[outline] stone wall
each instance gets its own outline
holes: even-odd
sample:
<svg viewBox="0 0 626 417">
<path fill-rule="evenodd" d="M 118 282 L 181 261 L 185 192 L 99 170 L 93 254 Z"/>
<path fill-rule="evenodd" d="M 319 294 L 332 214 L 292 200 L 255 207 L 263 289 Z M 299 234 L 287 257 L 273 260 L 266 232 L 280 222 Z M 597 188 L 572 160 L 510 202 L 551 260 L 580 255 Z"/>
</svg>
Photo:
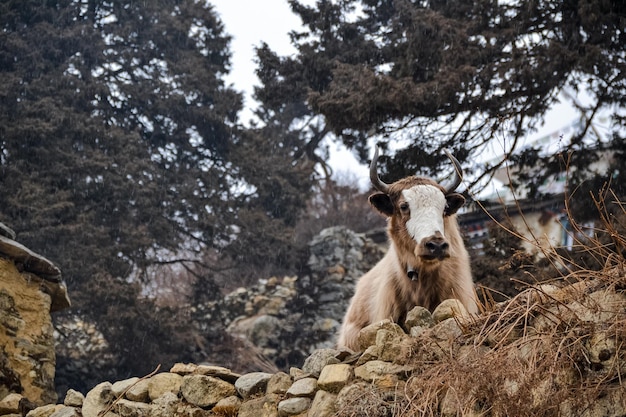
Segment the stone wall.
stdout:
<svg viewBox="0 0 626 417">
<path fill-rule="evenodd" d="M 28 396 L 14 391 L 0 400 L 0 415 L 39 417 L 141 417 L 266 416 L 270 417 L 305 416 L 458 416 L 527 416 L 548 415 L 601 417 L 626 415 L 626 395 L 621 382 L 626 371 L 626 272 L 626 263 L 622 257 L 612 257 L 603 271 L 572 274 L 553 284 L 530 288 L 504 303 L 486 305 L 480 315 L 469 317 L 457 300 L 446 300 L 432 314 L 420 306 L 413 309 L 402 324 L 383 321 L 364 328 L 359 335 L 360 353 L 331 349 L 337 327 L 355 283 L 361 273 L 380 257 L 381 248 L 367 237 L 339 228 L 326 230 L 311 243 L 310 273 L 301 277 L 270 278 L 253 287 L 234 291 L 218 303 L 192 307 L 200 327 L 218 319 L 276 363 L 285 362 L 282 371 L 236 371 L 219 366 L 178 363 L 169 369 L 120 381 L 99 383 L 84 395 L 69 388 L 62 403 L 33 407 Z M 15 329 L 20 329 L 27 313 L 8 314 L 17 309 L 16 294 L 0 299 L 5 306 L 3 320 Z M 0 266 L 22 280 L 28 282 L 13 262 L 4 259 Z M 23 383 L 18 375 L 6 373 L 7 381 Z M 77 323 L 74 330 L 93 328 Z M 20 348 L 31 345 L 20 340 Z M 297 355 L 289 357 L 290 346 Z"/>
<path fill-rule="evenodd" d="M 0 399 L 12 393 L 19 395 L 27 401 L 36 404 L 46 404 L 57 400 L 54 383 L 55 367 L 55 356 L 53 330 L 50 312 L 68 307 L 69 301 L 60 277 L 60 271 L 51 263 L 13 240 L 15 235 L 3 224 L 0 231 Z"/>
<path fill-rule="evenodd" d="M 415 307 L 399 325 L 386 320 L 364 328 L 359 335 L 361 353 L 319 348 L 298 367 L 292 367 L 286 372 L 251 372 L 240 375 L 222 367 L 180 363 L 165 371 L 115 382 L 101 382 L 85 395 L 69 389 L 62 404 L 44 406 L 30 411 L 25 417 L 96 417 L 104 414 L 109 417 L 199 417 L 208 416 L 271 417 L 327 417 L 336 416 L 405 417 L 418 415 L 450 417 L 459 416 L 533 416 L 620 417 L 626 415 L 626 394 L 621 383 L 626 367 L 624 320 L 626 305 L 624 268 L 620 268 L 596 277 L 589 277 L 560 288 L 551 285 L 528 289 L 509 302 L 491 306 L 481 316 L 469 317 L 458 300 L 445 300 L 432 314 L 422 307 Z M 16 413 L 15 398 L 0 401 L 0 414 Z"/>
<path fill-rule="evenodd" d="M 206 357 L 198 359 L 199 362 L 220 364 L 241 373 L 261 369 L 267 371 L 288 370 L 290 366 L 299 366 L 315 349 L 332 347 L 338 328 L 358 278 L 383 256 L 385 236 L 379 232 L 372 235 L 356 233 L 343 227 L 335 227 L 324 230 L 309 243 L 310 254 L 307 272 L 299 276 L 262 278 L 254 285 L 236 289 L 217 301 L 187 307 L 198 335 L 212 334 L 219 325 L 238 338 L 237 354 L 228 351 L 225 357 L 207 341 L 204 345 Z M 77 316 L 66 314 L 55 318 L 58 367 L 57 390 L 60 396 L 68 388 L 79 388 L 70 384 L 67 377 L 81 375 L 82 381 L 91 381 L 90 374 L 103 372 L 117 361 L 108 348 L 108 343 L 95 324 Z"/>
<path fill-rule="evenodd" d="M 187 307 L 190 318 L 199 335 L 214 334 L 216 327 L 222 327 L 237 338 L 237 348 L 247 353 L 225 356 L 211 345 L 211 340 L 203 342 L 203 350 L 197 354 L 197 362 L 221 364 L 239 372 L 262 369 L 267 371 L 288 370 L 290 366 L 297 366 L 316 349 L 332 347 L 337 330 L 358 278 L 383 256 L 387 240 L 383 230 L 368 234 L 356 233 L 342 226 L 322 230 L 309 244 L 310 254 L 307 271 L 299 276 L 262 278 L 255 285 L 239 288 L 226 295 L 221 300 Z M 107 342 L 96 324 L 76 315 L 64 314 L 55 318 L 57 349 L 57 391 L 60 395 L 72 386 L 71 380 L 77 376 L 89 387 L 92 374 L 104 374 L 116 359 L 109 349 Z"/>
<path fill-rule="evenodd" d="M 231 334 L 244 338 L 258 348 L 261 353 L 279 369 L 287 370 L 291 366 L 297 366 L 316 349 L 333 347 L 340 322 L 347 308 L 357 280 L 384 255 L 384 246 L 376 242 L 368 235 L 354 232 L 344 227 L 332 227 L 324 230 L 312 240 L 309 246 L 310 257 L 308 261 L 309 273 L 292 277 L 261 279 L 256 286 L 237 289 L 217 302 L 191 307 L 192 317 L 200 333 L 217 322 L 223 323 Z"/>
<path fill-rule="evenodd" d="M 288 372 L 252 372 L 241 375 L 223 367 L 178 363 L 169 370 L 144 377 L 133 377 L 122 381 L 100 383 L 85 395 L 70 389 L 61 404 L 40 407 L 28 413 L 28 417 L 97 417 L 107 409 L 109 417 L 123 416 L 130 417 L 150 416 L 154 417 L 205 416 L 215 415 L 248 417 L 269 416 L 329 416 L 340 415 L 343 408 L 354 405 L 367 391 L 394 392 L 403 387 L 411 369 L 406 363 L 407 355 L 400 355 L 400 350 L 408 348 L 407 340 L 410 336 L 398 325 L 387 320 L 364 329 L 361 338 L 366 352 L 362 355 L 331 349 L 317 349 L 298 367 L 291 367 Z M 455 303 L 442 305 L 432 316 L 427 310 L 417 307 L 407 318 L 404 327 L 423 332 L 429 329 L 438 334 L 438 340 L 451 342 L 461 331 L 452 315 L 459 312 Z M 7 400 L 0 404 L 0 410 L 16 411 Z M 378 337 L 384 333 L 388 337 Z"/>
</svg>

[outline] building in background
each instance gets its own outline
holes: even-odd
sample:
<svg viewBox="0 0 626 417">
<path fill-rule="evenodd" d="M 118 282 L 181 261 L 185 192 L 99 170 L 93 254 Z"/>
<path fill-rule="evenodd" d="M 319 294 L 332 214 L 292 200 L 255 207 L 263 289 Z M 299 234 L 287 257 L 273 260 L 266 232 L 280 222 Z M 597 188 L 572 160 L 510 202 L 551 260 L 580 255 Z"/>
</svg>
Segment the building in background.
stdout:
<svg viewBox="0 0 626 417">
<path fill-rule="evenodd" d="M 489 225 L 495 223 L 510 224 L 515 232 L 523 236 L 522 245 L 528 252 L 539 254 L 557 248 L 571 248 L 576 239 L 566 208 L 568 174 L 564 171 L 550 177 L 539 187 L 541 198 L 530 198 L 527 187 L 521 186 L 513 189 L 511 183 L 516 181 L 519 171 L 515 165 L 505 163 L 492 178 L 495 185 L 490 191 L 471 202 L 459 217 L 459 221 L 468 239 L 470 246 L 480 253 L 483 242 L 489 237 Z M 563 129 L 530 142 L 527 146 L 538 147 L 547 152 L 557 153 L 562 144 L 563 136 L 577 127 L 575 122 Z M 606 174 L 613 156 L 612 152 L 598 151 L 603 153 L 597 162 L 587 167 L 589 177 Z M 592 230 L 591 224 L 582 224 L 584 230 Z M 531 170 L 541 171 L 542 167 L 537 166 Z"/>
</svg>

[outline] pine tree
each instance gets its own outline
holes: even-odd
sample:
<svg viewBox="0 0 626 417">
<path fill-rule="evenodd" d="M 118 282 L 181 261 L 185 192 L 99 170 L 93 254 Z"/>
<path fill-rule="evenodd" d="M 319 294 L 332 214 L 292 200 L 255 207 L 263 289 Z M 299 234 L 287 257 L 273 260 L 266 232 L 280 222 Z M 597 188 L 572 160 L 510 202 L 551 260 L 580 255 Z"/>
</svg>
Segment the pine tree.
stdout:
<svg viewBox="0 0 626 417">
<path fill-rule="evenodd" d="M 293 197 L 311 176 L 289 161 L 293 150 L 271 145 L 272 136 L 245 135 L 236 120 L 243 101 L 240 94 L 222 80 L 230 66 L 229 38 L 211 5 L 206 2 L 165 0 L 141 2 L 86 0 L 28 1 L 0 1 L 0 187 L 3 191 L 0 218 L 18 232 L 18 240 L 57 263 L 63 272 L 74 306 L 70 313 L 95 320 L 111 345 L 115 359 L 110 375 L 91 375 L 94 380 L 149 373 L 157 364 L 195 359 L 190 337 L 194 331 L 189 320 L 180 319 L 180 312 L 160 308 L 148 294 L 155 265 L 177 263 L 194 275 L 204 300 L 219 297 L 218 275 L 240 278 L 236 269 L 244 265 L 250 274 L 271 262 L 295 263 L 288 248 L 299 208 L 306 204 Z M 218 322 L 213 333 L 200 336 L 219 344 L 225 339 Z"/>
<path fill-rule="evenodd" d="M 369 0 L 318 1 L 310 7 L 293 0 L 289 4 L 306 27 L 290 35 L 299 53 L 291 57 L 279 57 L 265 46 L 259 49 L 259 75 L 263 85 L 256 94 L 264 106 L 279 112 L 283 105 L 300 109 L 299 120 L 323 120 L 321 128 L 351 148 L 365 163 L 369 138 L 376 137 L 383 147 L 401 142 L 401 149 L 386 166 L 389 177 L 396 178 L 421 170 L 436 176 L 447 161 L 441 149 L 450 148 L 461 161 L 477 161 L 493 140 L 507 138 L 507 152 L 521 149 L 520 140 L 542 122 L 548 108 L 559 101 L 567 101 L 562 92 L 577 92 L 583 89 L 590 95 L 591 106 L 578 106 L 583 123 L 572 136 L 568 150 L 579 150 L 581 167 L 591 162 L 585 149 L 597 146 L 598 139 L 591 132 L 600 110 L 608 110 L 619 141 L 623 141 L 624 118 L 615 109 L 624 107 L 626 84 L 622 75 L 626 69 L 623 25 L 626 9 L 621 1 L 540 1 L 530 2 Z M 491 172 L 498 166 L 484 166 L 476 170 Z"/>
</svg>

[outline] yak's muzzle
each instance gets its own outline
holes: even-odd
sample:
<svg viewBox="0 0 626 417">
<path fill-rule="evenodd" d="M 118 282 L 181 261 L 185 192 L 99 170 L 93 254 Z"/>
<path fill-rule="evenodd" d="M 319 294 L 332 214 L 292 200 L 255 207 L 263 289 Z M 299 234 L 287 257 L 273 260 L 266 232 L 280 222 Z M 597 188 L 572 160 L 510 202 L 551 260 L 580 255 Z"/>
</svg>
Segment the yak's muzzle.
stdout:
<svg viewBox="0 0 626 417">
<path fill-rule="evenodd" d="M 440 261 L 446 258 L 450 257 L 449 247 L 450 245 L 440 232 L 438 232 L 434 235 L 426 238 L 420 242 L 417 255 L 424 260 L 429 261 L 439 260 Z"/>
</svg>

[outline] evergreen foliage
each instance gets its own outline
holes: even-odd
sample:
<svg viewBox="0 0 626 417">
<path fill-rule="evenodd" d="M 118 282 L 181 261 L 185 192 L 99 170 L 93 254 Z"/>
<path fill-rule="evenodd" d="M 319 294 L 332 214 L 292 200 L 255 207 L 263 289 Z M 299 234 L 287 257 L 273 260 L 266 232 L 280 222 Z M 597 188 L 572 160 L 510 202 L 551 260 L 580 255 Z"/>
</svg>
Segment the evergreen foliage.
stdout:
<svg viewBox="0 0 626 417">
<path fill-rule="evenodd" d="M 571 101 L 578 109 L 582 122 L 564 151 L 578 150 L 580 167 L 589 163 L 590 154 L 581 151 L 597 146 L 599 141 L 592 128 L 600 112 L 607 111 L 616 136 L 611 140 L 616 144 L 623 141 L 624 109 L 626 57 L 624 53 L 626 8 L 621 1 L 583 0 L 556 2 L 539 0 L 535 2 L 367 0 L 318 1 L 313 7 L 289 0 L 293 11 L 301 17 L 306 29 L 290 34 L 299 53 L 292 57 L 279 57 L 266 47 L 259 48 L 259 76 L 264 85 L 256 92 L 264 107 L 278 112 L 282 103 L 303 109 L 295 103 L 308 103 L 308 111 L 302 110 L 301 118 L 324 118 L 323 129 L 334 133 L 365 162 L 368 154 L 368 139 L 374 137 L 384 146 L 399 142 L 401 148 L 387 165 L 389 178 L 398 178 L 420 170 L 436 173 L 445 162 L 442 148 L 449 148 L 462 161 L 476 162 L 494 139 L 506 138 L 505 154 L 520 149 L 520 140 L 542 122 L 549 107 L 560 101 Z M 472 164 L 477 170 L 476 182 L 481 181 L 500 164 L 482 167 Z M 590 105 L 578 103 L 571 93 L 583 91 L 590 96 Z M 526 152 L 521 163 L 536 164 L 537 158 Z"/>
<path fill-rule="evenodd" d="M 0 218 L 17 231 L 21 242 L 54 261 L 62 269 L 74 306 L 69 313 L 95 320 L 109 342 L 116 361 L 110 374 L 92 377 L 110 378 L 146 374 L 159 363 L 195 359 L 193 343 L 189 343 L 191 324 L 176 312 L 157 305 L 149 292 L 159 265 L 179 265 L 181 280 L 189 272 L 199 292 L 197 299 L 210 300 L 220 296 L 219 282 L 235 277 L 236 283 L 276 264 L 292 270 L 297 257 L 291 249 L 294 222 L 306 202 L 306 191 L 312 165 L 292 164 L 290 144 L 272 144 L 273 138 L 253 129 L 244 135 L 236 119 L 243 102 L 240 94 L 222 80 L 230 68 L 229 39 L 212 6 L 204 2 L 164 0 L 146 2 L 106 1 L 27 1 L 0 1 L 0 187 L 3 193 Z M 201 335 L 211 343 L 225 340 L 218 322 L 213 333 Z M 246 265 L 247 277 L 238 267 Z"/>
</svg>

